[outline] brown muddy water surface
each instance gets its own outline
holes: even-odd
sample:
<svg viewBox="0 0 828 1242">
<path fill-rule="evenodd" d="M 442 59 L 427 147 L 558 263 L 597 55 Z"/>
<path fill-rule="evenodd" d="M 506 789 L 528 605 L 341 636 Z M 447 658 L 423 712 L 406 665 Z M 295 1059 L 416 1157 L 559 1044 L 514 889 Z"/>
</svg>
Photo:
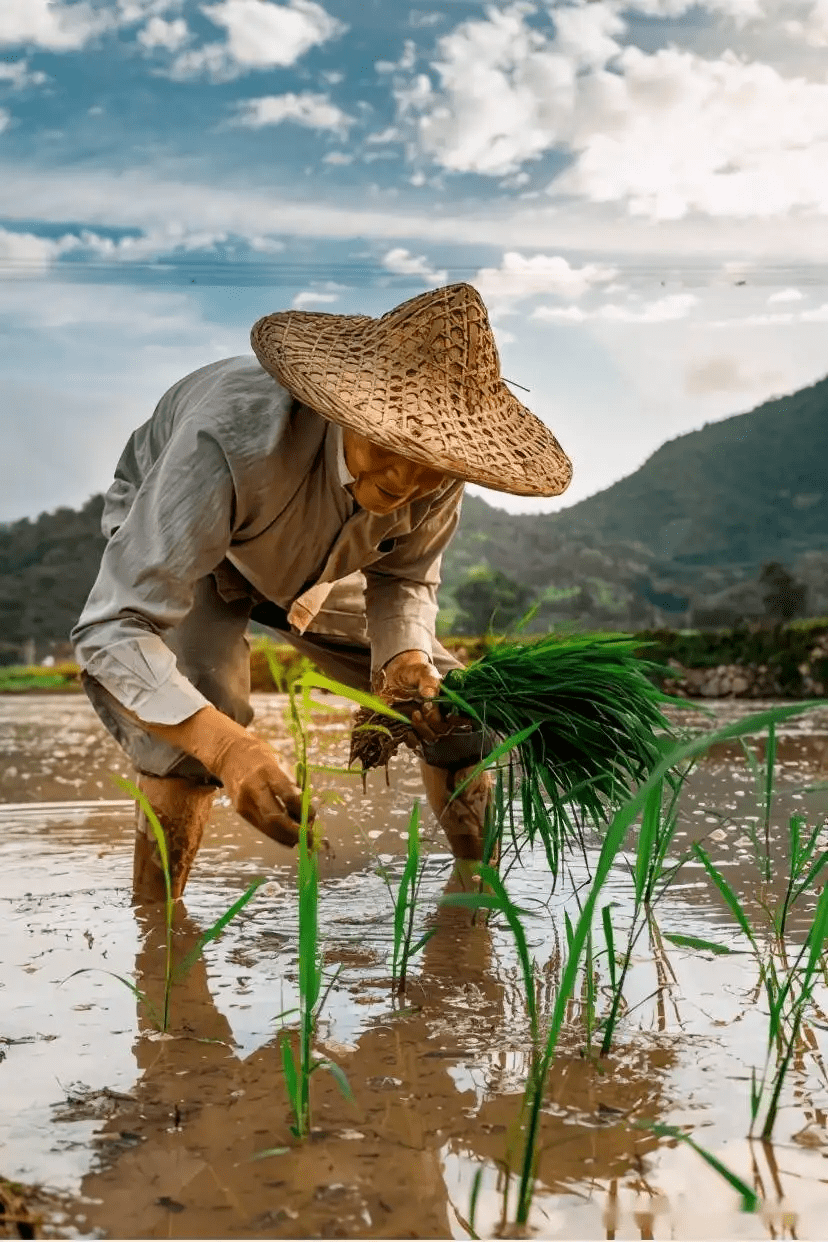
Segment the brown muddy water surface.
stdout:
<svg viewBox="0 0 828 1242">
<path fill-rule="evenodd" d="M 342 1066 L 355 1096 L 349 1103 L 323 1070 L 312 1079 L 313 1133 L 303 1144 L 292 1137 L 277 1036 L 297 998 L 295 860 L 286 850 L 260 837 L 226 806 L 218 806 L 177 915 L 176 954 L 186 949 L 260 875 L 268 881 L 173 992 L 171 1036 L 159 1036 L 118 974 L 157 998 L 163 967 L 163 933 L 130 905 L 132 809 L 109 775 L 131 773 L 83 697 L 0 697 L 0 1179 L 18 1184 L 16 1201 L 39 1213 L 38 1236 L 119 1238 L 466 1237 L 474 1173 L 483 1170 L 475 1227 L 481 1238 L 501 1231 L 511 1142 L 528 1065 L 529 1030 L 512 935 L 500 919 L 472 928 L 468 912 L 437 906 L 443 891 L 456 886 L 444 841 L 429 815 L 424 816 L 428 854 L 417 926 L 439 928 L 414 964 L 406 997 L 391 995 L 392 907 L 380 865 L 401 874 L 409 813 L 421 786 L 409 753 L 394 759 L 389 788 L 383 772 L 371 772 L 364 797 L 358 776 L 320 778 L 321 817 L 333 851 L 321 864 L 320 919 L 331 986 L 318 1031 L 317 1050 Z M 583 1015 L 574 1003 L 549 1080 L 542 1120 L 538 1184 L 529 1232 L 547 1238 L 815 1238 L 828 1236 L 828 1081 L 823 1060 L 828 1019 L 816 1011 L 791 1069 L 772 1145 L 747 1141 L 751 1070 L 764 1064 L 768 1019 L 750 954 L 719 956 L 669 945 L 658 954 L 641 938 L 625 992 L 628 1006 L 607 1059 L 586 1055 Z M 748 906 L 759 889 L 746 828 L 759 814 L 754 780 L 737 744 L 706 756 L 687 780 L 674 856 L 700 837 Z M 780 855 L 790 813 L 800 810 L 812 826 L 827 821 L 828 794 L 798 789 L 826 776 L 828 710 L 817 709 L 781 725 L 773 831 Z M 533 912 L 525 923 L 543 1012 L 552 1006 L 564 940 L 564 909 L 578 917 L 567 874 L 555 892 L 541 851 L 505 878 L 515 903 Z M 659 928 L 745 949 L 731 915 L 698 863 L 687 863 L 658 907 Z M 678 1125 L 759 1190 L 762 1211 L 741 1213 L 736 1192 L 689 1148 L 636 1127 L 641 1121 Z M 348 716 L 334 699 L 315 719 L 312 743 L 317 762 L 346 762 Z M 288 752 L 282 697 L 259 695 L 256 728 Z M 612 903 L 618 929 L 631 909 L 630 872 L 619 858 L 598 905 Z M 763 703 L 713 702 L 718 723 L 760 710 Z M 599 960 L 598 1014 L 606 1012 L 606 966 Z M 576 883 L 597 854 L 570 860 Z M 6 1236 L 36 1236 L 7 1219 Z"/>
</svg>

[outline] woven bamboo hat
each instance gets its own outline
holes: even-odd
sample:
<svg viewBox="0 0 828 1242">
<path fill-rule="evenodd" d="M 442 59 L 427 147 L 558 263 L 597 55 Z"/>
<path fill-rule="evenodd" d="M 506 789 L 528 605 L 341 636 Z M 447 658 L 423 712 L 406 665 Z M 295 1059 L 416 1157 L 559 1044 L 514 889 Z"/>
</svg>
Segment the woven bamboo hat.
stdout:
<svg viewBox="0 0 828 1242">
<path fill-rule="evenodd" d="M 553 496 L 563 492 L 571 480 L 572 464 L 547 426 L 516 399 L 501 378 L 498 353 L 483 301 L 474 287 L 463 283 L 432 290 L 405 302 L 378 318 L 292 310 L 268 315 L 253 325 L 251 344 L 260 364 L 297 398 L 325 417 L 407 458 L 483 486 L 518 495 Z"/>
</svg>

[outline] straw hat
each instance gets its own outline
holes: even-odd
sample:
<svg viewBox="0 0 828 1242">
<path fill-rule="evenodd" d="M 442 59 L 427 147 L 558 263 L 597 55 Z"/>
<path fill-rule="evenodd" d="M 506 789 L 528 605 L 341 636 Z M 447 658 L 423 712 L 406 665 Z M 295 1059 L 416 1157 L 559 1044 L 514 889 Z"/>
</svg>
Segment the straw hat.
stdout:
<svg viewBox="0 0 828 1242">
<path fill-rule="evenodd" d="M 324 416 L 407 458 L 483 486 L 519 495 L 552 496 L 563 492 L 571 480 L 572 464 L 546 425 L 515 398 L 501 378 L 498 353 L 482 299 L 473 286 L 463 283 L 432 290 L 405 302 L 379 318 L 290 310 L 260 318 L 251 331 L 251 344 L 260 364 L 297 398 Z"/>
</svg>

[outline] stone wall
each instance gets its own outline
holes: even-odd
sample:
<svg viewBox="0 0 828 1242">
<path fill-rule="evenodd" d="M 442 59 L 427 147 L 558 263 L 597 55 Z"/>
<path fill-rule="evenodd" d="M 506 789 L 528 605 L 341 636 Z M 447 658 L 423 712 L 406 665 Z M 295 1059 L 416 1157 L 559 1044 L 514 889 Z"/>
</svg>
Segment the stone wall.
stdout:
<svg viewBox="0 0 828 1242">
<path fill-rule="evenodd" d="M 782 689 L 778 669 L 766 664 L 748 664 L 732 663 L 709 667 L 685 667 L 672 657 L 665 662 L 676 674 L 663 680 L 662 686 L 667 693 L 686 698 L 768 698 L 791 697 L 790 688 Z M 808 698 L 828 698 L 828 684 L 817 677 L 817 667 L 824 668 L 828 655 L 828 635 L 821 635 L 808 652 L 808 658 L 797 666 L 801 679 L 801 688 L 795 697 Z"/>
</svg>

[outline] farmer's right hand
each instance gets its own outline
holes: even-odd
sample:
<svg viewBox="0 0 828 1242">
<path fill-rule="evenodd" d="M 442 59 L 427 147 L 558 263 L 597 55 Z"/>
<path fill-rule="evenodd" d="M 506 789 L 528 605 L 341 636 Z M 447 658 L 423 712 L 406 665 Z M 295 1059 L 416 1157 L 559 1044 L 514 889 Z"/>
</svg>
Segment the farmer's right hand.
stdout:
<svg viewBox="0 0 828 1242">
<path fill-rule="evenodd" d="M 238 813 L 266 836 L 288 846 L 298 844 L 302 805 L 301 790 L 283 769 L 271 747 L 214 707 L 206 706 L 178 725 L 143 724 L 149 731 L 194 756 L 221 781 Z M 308 817 L 309 826 L 315 820 L 315 809 L 311 806 Z M 309 830 L 309 845 L 314 844 L 314 834 Z"/>
</svg>

